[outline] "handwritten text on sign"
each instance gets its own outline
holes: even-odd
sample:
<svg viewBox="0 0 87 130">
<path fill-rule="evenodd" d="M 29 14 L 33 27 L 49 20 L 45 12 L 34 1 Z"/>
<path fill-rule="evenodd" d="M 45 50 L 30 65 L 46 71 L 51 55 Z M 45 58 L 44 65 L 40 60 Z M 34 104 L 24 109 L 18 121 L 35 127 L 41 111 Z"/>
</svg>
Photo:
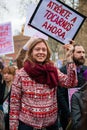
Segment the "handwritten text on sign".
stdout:
<svg viewBox="0 0 87 130">
<path fill-rule="evenodd" d="M 32 26 L 36 27 L 37 29 L 41 29 L 42 32 L 44 32 L 53 37 L 57 40 L 58 40 L 64 43 L 67 43 L 67 39 L 72 39 L 79 28 L 84 19 L 83 17 L 66 6 L 59 2 L 54 0 L 53 1 L 51 0 L 43 0 L 41 4 L 37 10 L 36 14 L 35 14 L 34 18 L 32 18 L 30 22 Z"/>
<path fill-rule="evenodd" d="M 13 41 L 12 36 L 11 27 L 11 23 L 6 23 L 4 24 L 0 24 L 0 55 L 13 53 L 14 51 Z"/>
</svg>

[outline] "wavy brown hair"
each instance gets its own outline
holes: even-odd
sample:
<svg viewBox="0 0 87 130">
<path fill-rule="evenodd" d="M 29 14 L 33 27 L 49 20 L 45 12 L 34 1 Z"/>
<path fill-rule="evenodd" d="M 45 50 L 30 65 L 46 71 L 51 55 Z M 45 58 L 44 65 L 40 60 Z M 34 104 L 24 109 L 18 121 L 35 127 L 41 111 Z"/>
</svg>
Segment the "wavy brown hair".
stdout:
<svg viewBox="0 0 87 130">
<path fill-rule="evenodd" d="M 16 72 L 16 71 L 15 67 L 11 66 L 8 66 L 4 67 L 4 68 L 2 72 L 4 74 L 6 73 L 10 74 L 14 76 Z"/>
</svg>

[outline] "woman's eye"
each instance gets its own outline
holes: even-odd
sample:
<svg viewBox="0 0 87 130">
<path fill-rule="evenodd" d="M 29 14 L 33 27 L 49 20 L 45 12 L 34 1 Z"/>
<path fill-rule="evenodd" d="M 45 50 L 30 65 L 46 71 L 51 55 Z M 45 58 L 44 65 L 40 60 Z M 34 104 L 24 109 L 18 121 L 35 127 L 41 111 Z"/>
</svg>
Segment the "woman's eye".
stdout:
<svg viewBox="0 0 87 130">
<path fill-rule="evenodd" d="M 41 49 L 39 48 L 35 48 L 36 51 L 39 51 Z"/>
<path fill-rule="evenodd" d="M 44 48 L 42 49 L 44 52 L 48 50 Z"/>
</svg>

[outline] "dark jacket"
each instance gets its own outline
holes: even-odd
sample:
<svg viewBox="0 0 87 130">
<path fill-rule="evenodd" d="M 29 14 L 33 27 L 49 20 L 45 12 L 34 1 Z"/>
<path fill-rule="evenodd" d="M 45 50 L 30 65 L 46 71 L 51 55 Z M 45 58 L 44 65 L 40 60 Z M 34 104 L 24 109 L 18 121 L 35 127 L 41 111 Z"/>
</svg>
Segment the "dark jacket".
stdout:
<svg viewBox="0 0 87 130">
<path fill-rule="evenodd" d="M 63 128 L 65 129 L 67 125 L 70 118 L 69 102 L 68 97 L 68 89 L 61 86 L 59 87 L 58 88 L 58 105 L 60 117 L 60 121 L 62 125 Z M 87 66 L 85 66 L 83 65 L 80 71 L 81 72 L 77 72 L 78 84 L 78 85 L 74 87 L 81 87 L 84 83 L 85 81 L 83 77 L 83 73 L 87 68 Z M 60 69 L 61 71 L 62 72 L 66 74 L 67 73 L 66 66 L 64 66 Z"/>
<path fill-rule="evenodd" d="M 2 75 L 0 73 L 0 105 L 2 105 L 4 97 L 5 89 L 6 85 L 5 81 L 2 80 Z"/>
<path fill-rule="evenodd" d="M 73 130 L 87 130 L 87 81 L 85 85 L 84 83 L 84 86 L 78 91 L 74 93 L 71 99 L 71 112 L 72 126 Z"/>
</svg>

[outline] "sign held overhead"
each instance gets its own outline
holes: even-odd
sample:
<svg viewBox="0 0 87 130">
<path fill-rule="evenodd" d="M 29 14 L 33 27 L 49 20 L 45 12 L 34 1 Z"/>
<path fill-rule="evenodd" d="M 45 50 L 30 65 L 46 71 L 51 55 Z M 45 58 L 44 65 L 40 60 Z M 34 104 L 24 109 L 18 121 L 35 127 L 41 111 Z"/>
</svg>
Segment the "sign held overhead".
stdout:
<svg viewBox="0 0 87 130">
<path fill-rule="evenodd" d="M 40 1 L 37 6 L 28 24 L 29 25 L 33 27 L 43 33 L 58 41 L 63 44 L 68 44 L 70 39 L 74 39 L 79 30 L 86 18 L 86 17 L 73 9 L 65 4 L 58 0 L 40 0 Z"/>
</svg>

